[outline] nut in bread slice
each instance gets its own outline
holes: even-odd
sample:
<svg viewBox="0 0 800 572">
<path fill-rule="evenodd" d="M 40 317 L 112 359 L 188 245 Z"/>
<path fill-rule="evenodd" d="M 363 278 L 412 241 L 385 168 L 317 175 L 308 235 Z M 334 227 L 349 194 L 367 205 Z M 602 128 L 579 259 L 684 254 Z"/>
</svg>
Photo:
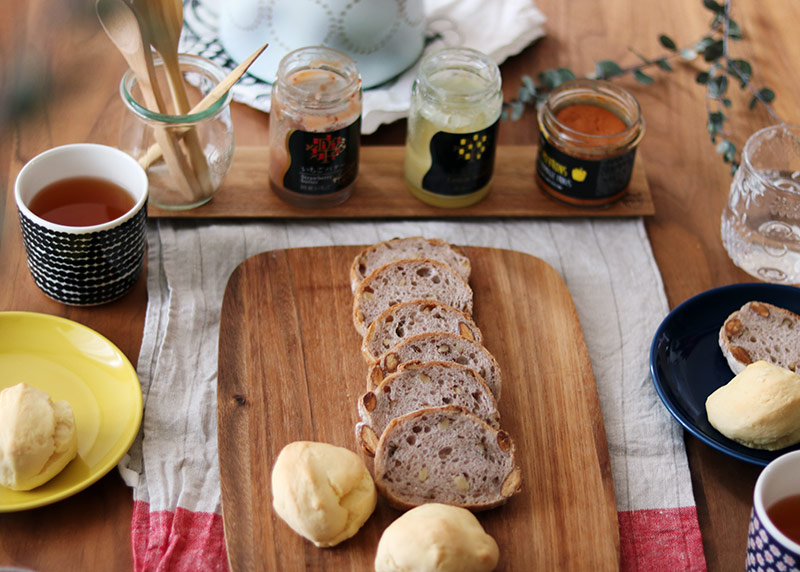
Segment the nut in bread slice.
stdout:
<svg viewBox="0 0 800 572">
<path fill-rule="evenodd" d="M 427 299 L 438 300 L 471 315 L 472 311 L 472 291 L 466 281 L 448 265 L 438 261 L 429 259 L 404 259 L 391 262 L 378 268 L 362 281 L 355 292 L 353 304 L 353 321 L 358 332 L 363 336 L 371 324 L 383 311 L 396 304 L 407 301 L 419 299 Z"/>
<path fill-rule="evenodd" d="M 385 430 L 378 444 L 374 465 L 374 478 L 379 491 L 394 507 L 405 509 L 431 502 L 460 506 L 472 510 L 481 510 L 501 505 L 521 488 L 521 472 L 515 463 L 515 445 L 506 431 L 494 429 L 461 407 L 451 405 L 443 407 L 423 409 L 394 419 Z"/>
<path fill-rule="evenodd" d="M 790 311 L 768 303 L 757 301 L 751 301 L 746 303 L 738 310 L 730 314 L 721 327 L 719 334 L 719 345 L 732 371 L 737 374 L 743 371 L 747 365 L 762 360 L 800 373 L 800 316 Z"/>
<path fill-rule="evenodd" d="M 473 368 L 451 362 L 432 361 L 428 362 L 411 362 L 404 364 L 394 373 L 385 378 L 375 390 L 366 393 L 359 398 L 358 407 L 361 420 L 356 426 L 356 435 L 364 453 L 373 456 L 380 436 L 394 418 L 425 408 L 449 405 L 459 405 L 494 428 L 499 429 L 499 415 L 496 402 L 486 383 Z"/>
<path fill-rule="evenodd" d="M 458 363 L 473 368 L 483 378 L 496 400 L 500 400 L 501 386 L 501 374 L 500 367 L 496 359 L 483 345 L 453 333 L 441 332 L 429 332 L 406 338 L 381 357 L 379 361 L 369 370 L 367 381 L 367 390 L 374 390 L 384 378 L 398 370 L 401 365 L 408 362 L 447 361 Z"/>
<path fill-rule="evenodd" d="M 413 335 L 428 332 L 451 332 L 480 343 L 484 342 L 482 333 L 471 317 L 460 310 L 439 301 L 422 299 L 405 302 L 391 306 L 385 310 L 372 322 L 363 338 L 362 345 L 362 352 L 365 358 L 370 364 L 374 364 L 381 356 L 402 340 Z"/>
<path fill-rule="evenodd" d="M 351 288 L 354 293 L 358 286 L 371 272 L 389 262 L 401 259 L 417 259 L 424 258 L 437 260 L 449 265 L 468 282 L 471 271 L 471 263 L 461 250 L 438 238 L 428 239 L 419 236 L 403 238 L 396 238 L 378 243 L 365 248 L 354 259 L 350 270 Z"/>
</svg>

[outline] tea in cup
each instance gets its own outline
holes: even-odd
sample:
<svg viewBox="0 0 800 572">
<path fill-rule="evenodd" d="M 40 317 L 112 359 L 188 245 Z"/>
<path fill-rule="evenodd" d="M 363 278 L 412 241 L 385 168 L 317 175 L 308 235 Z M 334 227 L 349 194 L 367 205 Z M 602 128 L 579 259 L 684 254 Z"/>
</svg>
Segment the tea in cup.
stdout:
<svg viewBox="0 0 800 572">
<path fill-rule="evenodd" d="M 135 159 L 115 148 L 94 144 L 74 144 L 54 148 L 44 152 L 27 163 L 20 172 L 15 182 L 15 196 L 28 265 L 35 283 L 48 297 L 65 304 L 83 306 L 102 304 L 121 297 L 134 285 L 141 273 L 145 261 L 148 181 L 144 170 Z"/>
<path fill-rule="evenodd" d="M 800 569 L 800 451 L 794 451 L 781 456 L 771 462 L 762 472 L 757 480 L 754 492 L 753 506 L 748 534 L 746 565 L 747 571 L 766 570 L 784 570 L 788 571 Z"/>
</svg>

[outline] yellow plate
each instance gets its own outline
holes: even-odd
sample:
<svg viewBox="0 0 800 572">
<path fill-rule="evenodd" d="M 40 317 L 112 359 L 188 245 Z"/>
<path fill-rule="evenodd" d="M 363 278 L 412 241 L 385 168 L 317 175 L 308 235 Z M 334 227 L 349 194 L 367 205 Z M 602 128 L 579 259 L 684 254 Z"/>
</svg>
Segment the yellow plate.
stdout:
<svg viewBox="0 0 800 572">
<path fill-rule="evenodd" d="M 123 353 L 107 339 L 86 326 L 60 317 L 28 312 L 0 312 L 0 390 L 23 382 L 48 392 L 54 400 L 67 400 L 73 408 L 77 430 L 78 455 L 61 473 L 45 484 L 30 491 L 16 491 L 0 486 L 0 513 L 28 509 L 52 503 L 73 495 L 94 483 L 111 470 L 129 449 L 138 432 L 142 416 L 142 392 L 136 371 Z"/>
</svg>

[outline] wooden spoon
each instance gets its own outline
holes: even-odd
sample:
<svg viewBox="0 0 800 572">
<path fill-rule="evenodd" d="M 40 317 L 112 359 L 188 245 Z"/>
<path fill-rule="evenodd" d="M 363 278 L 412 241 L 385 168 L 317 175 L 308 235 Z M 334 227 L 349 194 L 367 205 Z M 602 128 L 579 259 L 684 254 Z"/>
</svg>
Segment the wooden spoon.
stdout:
<svg viewBox="0 0 800 572">
<path fill-rule="evenodd" d="M 147 29 L 150 42 L 162 58 L 176 114 L 184 115 L 189 111 L 190 105 L 179 67 L 178 46 L 183 25 L 183 7 L 182 0 L 133 0 L 133 6 L 142 18 L 142 26 Z M 210 193 L 212 188 L 208 166 L 196 129 L 190 127 L 186 132 L 184 139 L 189 156 L 199 183 L 206 193 Z"/>
<path fill-rule="evenodd" d="M 241 77 L 260 54 L 267 48 L 268 44 L 264 44 L 254 52 L 234 69 L 199 102 L 189 111 L 189 114 L 199 113 L 209 108 L 228 92 Z M 139 160 L 140 165 L 146 169 L 161 156 L 161 149 L 157 143 L 152 145 L 147 151 Z"/>
<path fill-rule="evenodd" d="M 101 24 L 109 37 L 122 54 L 136 77 L 148 109 L 164 114 L 165 106 L 160 91 L 153 85 L 154 69 L 150 49 L 150 44 L 145 35 L 145 31 L 140 27 L 138 17 L 131 7 L 123 0 L 96 0 L 96 11 Z M 154 132 L 156 141 L 163 151 L 167 166 L 182 193 L 191 201 L 199 196 L 199 187 L 188 162 L 178 146 L 178 142 L 165 128 L 155 127 Z"/>
</svg>

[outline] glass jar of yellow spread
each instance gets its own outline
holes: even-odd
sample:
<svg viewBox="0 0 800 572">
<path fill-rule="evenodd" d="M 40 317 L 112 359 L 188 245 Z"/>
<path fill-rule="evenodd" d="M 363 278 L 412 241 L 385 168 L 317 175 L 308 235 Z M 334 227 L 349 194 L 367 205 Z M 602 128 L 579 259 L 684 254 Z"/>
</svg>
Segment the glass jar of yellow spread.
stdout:
<svg viewBox="0 0 800 572">
<path fill-rule="evenodd" d="M 352 193 L 358 172 L 362 99 L 361 79 L 355 61 L 340 51 L 320 46 L 299 48 L 289 53 L 281 60 L 271 95 L 269 147 L 270 151 L 269 179 L 272 190 L 283 200 L 295 206 L 311 208 L 331 207 L 346 201 Z"/>
<path fill-rule="evenodd" d="M 404 168 L 406 184 L 411 193 L 425 203 L 440 207 L 464 207 L 478 202 L 488 194 L 493 174 L 497 135 L 502 106 L 501 76 L 498 66 L 484 54 L 468 48 L 447 48 L 427 55 L 422 61 L 412 91 L 408 122 Z"/>
</svg>

